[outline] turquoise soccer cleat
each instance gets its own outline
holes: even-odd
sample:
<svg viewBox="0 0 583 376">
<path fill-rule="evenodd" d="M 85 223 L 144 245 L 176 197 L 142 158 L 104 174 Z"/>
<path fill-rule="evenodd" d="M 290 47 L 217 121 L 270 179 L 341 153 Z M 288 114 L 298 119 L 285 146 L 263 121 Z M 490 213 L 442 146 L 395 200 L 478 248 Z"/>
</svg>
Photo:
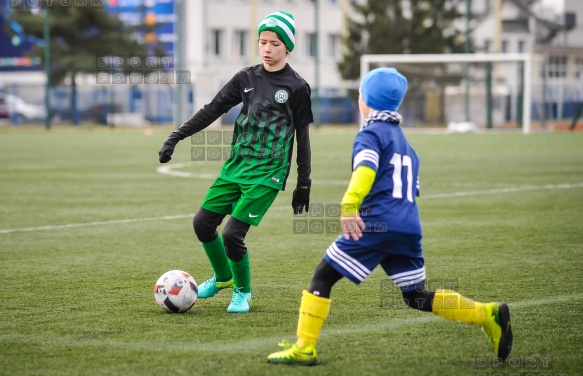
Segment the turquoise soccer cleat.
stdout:
<svg viewBox="0 0 583 376">
<path fill-rule="evenodd" d="M 216 281 L 216 275 L 212 275 L 214 276 L 201 284 L 198 288 L 198 298 L 204 299 L 206 298 L 210 298 L 223 289 L 233 287 L 234 285 L 234 281 L 232 278 L 228 281 L 224 282 L 220 282 Z"/>
<path fill-rule="evenodd" d="M 227 309 L 227 312 L 232 313 L 245 313 L 249 312 L 250 308 L 251 300 L 251 293 L 246 293 L 242 292 L 237 288 L 233 288 L 233 294 L 231 302 Z"/>
</svg>

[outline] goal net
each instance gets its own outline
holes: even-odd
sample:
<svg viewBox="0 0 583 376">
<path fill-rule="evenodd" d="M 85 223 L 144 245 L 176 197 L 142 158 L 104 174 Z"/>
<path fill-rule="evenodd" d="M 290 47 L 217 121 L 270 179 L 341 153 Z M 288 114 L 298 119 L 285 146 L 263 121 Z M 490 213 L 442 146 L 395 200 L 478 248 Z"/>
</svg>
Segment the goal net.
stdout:
<svg viewBox="0 0 583 376">
<path fill-rule="evenodd" d="M 399 111 L 404 116 L 404 127 L 436 127 L 462 131 L 481 129 L 521 129 L 523 133 L 529 133 L 531 129 L 531 55 L 524 53 L 510 53 L 506 54 L 445 54 L 365 55 L 361 56 L 361 78 L 372 69 L 383 66 L 393 66 L 408 78 L 409 86 L 408 92 Z"/>
</svg>

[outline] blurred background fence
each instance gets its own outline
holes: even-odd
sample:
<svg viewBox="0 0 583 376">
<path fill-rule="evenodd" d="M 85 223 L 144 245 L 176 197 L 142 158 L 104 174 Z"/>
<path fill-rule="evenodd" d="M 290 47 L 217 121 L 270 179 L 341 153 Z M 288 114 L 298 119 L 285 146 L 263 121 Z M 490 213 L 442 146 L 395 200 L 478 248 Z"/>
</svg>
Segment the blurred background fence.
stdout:
<svg viewBox="0 0 583 376">
<path fill-rule="evenodd" d="M 50 89 L 53 124 L 73 124 L 77 115 L 79 124 L 118 125 L 112 115 L 126 114 L 122 122 L 125 126 L 156 125 L 172 124 L 175 90 L 171 86 L 155 85 L 130 86 L 125 85 L 80 85 L 77 89 L 77 102 L 76 109 L 72 110 L 71 101 L 71 88 L 66 85 Z M 442 127 L 451 121 L 460 121 L 463 114 L 463 94 L 458 87 L 443 87 L 420 90 L 412 87 L 400 109 L 406 127 Z M 577 83 L 549 84 L 539 83 L 532 86 L 532 119 L 545 123 L 568 121 L 574 117 L 583 99 L 583 85 Z M 7 115 L 0 124 L 42 124 L 45 116 L 44 91 L 39 89 L 39 85 L 15 84 L 5 87 Z M 321 125 L 353 125 L 359 122 L 359 115 L 356 100 L 348 96 L 322 97 L 314 102 L 313 111 L 319 111 Z M 495 91 L 493 106 L 494 127 L 502 127 L 508 123 L 513 123 L 520 119 L 520 110 L 521 94 L 500 88 Z M 471 107 L 473 120 L 480 125 L 485 117 L 486 99 L 483 91 L 471 91 Z M 240 104 L 221 117 L 221 125 L 233 125 L 240 108 Z M 194 90 L 189 90 L 187 94 L 187 112 L 194 114 Z"/>
<path fill-rule="evenodd" d="M 72 110 L 71 101 L 71 88 L 66 85 L 50 89 L 53 124 L 73 124 L 73 119 L 77 116 L 80 124 L 87 123 L 106 125 L 111 125 L 112 114 L 135 114 L 136 125 L 145 125 L 136 121 L 145 120 L 147 124 L 169 124 L 173 122 L 174 88 L 170 86 L 156 85 L 129 86 L 125 85 L 78 85 L 77 90 L 77 99 L 76 108 Z M 9 115 L 7 122 L 13 124 L 30 124 L 43 123 L 45 114 L 44 99 L 44 91 L 39 89 L 39 85 L 13 84 L 5 88 L 6 96 L 12 98 L 18 98 L 18 104 L 7 103 Z M 318 102 L 321 122 L 325 124 L 353 124 L 358 122 L 358 110 L 356 101 L 348 97 L 321 97 Z M 241 106 L 236 106 L 222 117 L 221 121 L 223 125 L 233 125 Z M 194 114 L 194 92 L 191 88 L 187 94 L 188 113 Z M 125 117 L 124 125 L 135 125 Z M 110 119 L 108 124 L 108 115 Z"/>
</svg>

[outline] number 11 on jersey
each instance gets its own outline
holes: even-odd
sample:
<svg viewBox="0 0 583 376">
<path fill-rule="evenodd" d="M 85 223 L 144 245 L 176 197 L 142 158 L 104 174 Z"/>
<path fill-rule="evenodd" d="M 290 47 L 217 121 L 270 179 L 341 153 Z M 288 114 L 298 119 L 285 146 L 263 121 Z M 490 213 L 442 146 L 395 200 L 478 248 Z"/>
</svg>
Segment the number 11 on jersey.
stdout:
<svg viewBox="0 0 583 376">
<path fill-rule="evenodd" d="M 406 180 L 407 188 L 407 200 L 413 203 L 412 180 L 413 180 L 412 161 L 411 157 L 397 153 L 394 153 L 389 163 L 394 166 L 394 170 L 392 176 L 393 183 L 393 187 L 392 196 L 395 198 L 403 198 L 403 182 L 401 176 L 403 167 L 407 167 L 407 176 Z"/>
</svg>

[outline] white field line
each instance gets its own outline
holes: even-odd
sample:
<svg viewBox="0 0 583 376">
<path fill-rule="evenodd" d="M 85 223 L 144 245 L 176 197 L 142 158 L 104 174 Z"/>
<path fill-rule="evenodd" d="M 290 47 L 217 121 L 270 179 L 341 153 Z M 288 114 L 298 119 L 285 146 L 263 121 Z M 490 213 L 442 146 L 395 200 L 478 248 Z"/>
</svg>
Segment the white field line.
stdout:
<svg viewBox="0 0 583 376">
<path fill-rule="evenodd" d="M 60 229 L 92 226 L 103 225 L 120 224 L 152 221 L 171 220 L 188 218 L 194 216 L 194 214 L 184 214 L 180 215 L 167 216 L 155 217 L 149 217 L 129 219 L 112 220 L 102 221 L 98 221 L 79 223 L 68 224 L 58 225 L 51 225 L 36 227 L 21 228 L 9 229 L 4 229 L 0 230 L 0 234 L 6 233 L 21 232 L 25 232 Z"/>
<path fill-rule="evenodd" d="M 36 227 L 31 227 L 8 229 L 0 229 L 0 234 L 20 232 L 26 232 L 50 230 L 103 225 L 120 224 L 154 221 L 172 220 L 179 219 L 189 218 L 194 216 L 193 212 L 192 214 L 184 214 L 168 216 L 152 217 L 101 221 L 56 225 L 51 225 Z M 513 193 L 522 191 L 545 190 L 568 189 L 583 188 L 583 183 L 573 183 L 575 184 L 539 185 L 534 185 L 518 186 L 485 190 L 447 193 L 422 196 L 422 199 L 451 198 L 459 197 L 508 193 Z M 270 211 L 285 210 L 291 209 L 289 206 L 270 207 Z"/>
<path fill-rule="evenodd" d="M 206 179 L 213 180 L 217 178 L 217 174 L 206 174 L 194 172 L 187 172 L 175 171 L 175 169 L 186 167 L 191 165 L 196 162 L 183 162 L 167 165 L 161 166 L 156 169 L 157 172 L 162 174 L 184 178 L 189 178 Z M 346 185 L 349 183 L 345 180 L 324 180 L 320 181 L 316 180 L 312 183 L 323 185 Z"/>
<path fill-rule="evenodd" d="M 479 195 L 483 195 L 503 193 L 511 193 L 523 191 L 544 190 L 566 189 L 581 188 L 583 187 L 583 183 L 575 183 L 573 184 L 559 184 L 553 185 L 549 184 L 545 185 L 531 185 L 519 186 L 477 191 L 457 192 L 451 193 L 437 194 L 425 196 L 421 196 L 421 199 L 428 198 L 447 198 L 468 196 Z"/>
<path fill-rule="evenodd" d="M 161 166 L 156 169 L 157 172 L 163 174 L 180 177 L 187 178 L 213 179 L 214 179 L 218 176 L 215 174 L 208 174 L 192 173 L 186 172 L 174 171 L 174 169 L 181 168 L 188 166 L 193 164 L 193 162 L 184 162 L 180 163 L 176 163 L 168 165 Z"/>
<path fill-rule="evenodd" d="M 197 341 L 195 332 L 191 341 L 186 342 L 162 344 L 158 342 L 135 342 L 119 340 L 96 339 L 57 338 L 53 337 L 48 338 L 29 335 L 9 334 L 0 334 L 0 341 L 4 343 L 40 343 L 44 346 L 85 347 L 133 349 L 131 350 L 153 350 L 194 353 L 201 352 L 213 352 L 230 351 L 247 352 L 266 351 L 265 356 L 271 351 L 277 351 L 277 344 L 284 336 L 291 340 L 295 337 L 293 331 L 249 339 L 247 338 L 241 341 L 223 341 L 205 342 Z M 426 315 L 409 318 L 389 319 L 385 322 L 364 324 L 361 323 L 323 329 L 321 337 L 326 338 L 355 334 L 372 333 L 376 334 L 386 332 L 389 336 L 397 338 L 402 328 L 417 326 L 432 322 L 442 321 L 444 324 L 448 321 L 432 314 L 428 313 Z M 573 294 L 544 299 L 508 302 L 512 314 L 518 311 L 532 307 L 579 300 L 583 299 L 583 294 Z M 193 315 L 192 320 L 197 320 L 196 310 L 201 308 L 195 306 L 192 312 L 186 315 Z M 477 342 L 483 335 L 476 333 Z M 167 314 L 160 312 L 160 319 Z M 251 315 L 261 315 L 261 313 L 251 313 Z"/>
</svg>

